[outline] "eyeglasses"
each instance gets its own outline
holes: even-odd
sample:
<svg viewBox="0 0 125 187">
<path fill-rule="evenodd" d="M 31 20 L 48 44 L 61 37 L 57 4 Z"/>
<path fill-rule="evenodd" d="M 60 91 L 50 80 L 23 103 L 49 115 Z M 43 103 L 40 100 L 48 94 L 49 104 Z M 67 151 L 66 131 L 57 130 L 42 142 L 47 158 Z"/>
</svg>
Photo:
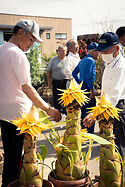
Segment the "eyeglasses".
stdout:
<svg viewBox="0 0 125 187">
<path fill-rule="evenodd" d="M 24 34 L 26 37 L 27 35 L 31 43 L 34 43 L 35 41 L 35 39 L 31 36 L 29 36 L 29 32 L 25 30 L 23 30 L 24 32 Z"/>
</svg>

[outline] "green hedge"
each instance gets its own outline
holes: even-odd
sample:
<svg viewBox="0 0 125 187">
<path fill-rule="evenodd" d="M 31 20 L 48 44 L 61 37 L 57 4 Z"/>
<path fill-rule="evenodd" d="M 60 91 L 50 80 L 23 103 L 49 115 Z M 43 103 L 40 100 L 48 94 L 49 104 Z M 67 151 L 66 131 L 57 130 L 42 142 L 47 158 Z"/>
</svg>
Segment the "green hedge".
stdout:
<svg viewBox="0 0 125 187">
<path fill-rule="evenodd" d="M 40 49 L 39 45 L 38 47 L 32 46 L 29 53 L 27 53 L 27 57 L 30 63 L 30 67 L 31 79 L 32 85 L 36 88 L 38 87 L 42 84 L 47 84 L 47 82 L 46 69 L 48 64 L 52 57 L 53 58 L 57 54 L 53 52 L 52 51 L 50 55 L 43 54 L 43 57 L 41 57 Z"/>
</svg>

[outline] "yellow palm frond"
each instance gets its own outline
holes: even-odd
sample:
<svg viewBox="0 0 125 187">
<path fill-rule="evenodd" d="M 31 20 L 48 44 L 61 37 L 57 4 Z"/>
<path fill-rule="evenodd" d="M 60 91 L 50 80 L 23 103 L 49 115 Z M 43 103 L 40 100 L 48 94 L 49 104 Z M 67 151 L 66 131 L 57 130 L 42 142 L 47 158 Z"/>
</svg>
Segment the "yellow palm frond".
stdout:
<svg viewBox="0 0 125 187">
<path fill-rule="evenodd" d="M 103 119 L 106 119 L 108 121 L 110 117 L 113 118 L 117 118 L 115 119 L 119 120 L 119 117 L 118 112 L 121 111 L 122 111 L 122 110 L 115 107 L 110 103 L 110 100 L 107 94 L 104 92 L 102 95 L 100 102 L 98 98 L 97 106 L 90 108 L 91 110 L 88 112 L 92 113 L 92 117 L 93 119 L 97 119 L 99 121 Z"/>
<path fill-rule="evenodd" d="M 42 130 L 43 131 L 51 128 L 52 128 L 52 125 L 49 119 L 48 118 L 48 117 L 45 113 L 43 119 L 41 118 L 39 118 L 39 110 L 34 106 L 33 105 L 30 111 L 27 115 L 25 114 L 21 114 L 22 118 L 20 118 L 20 117 L 16 119 L 11 121 L 14 125 L 15 125 L 20 129 L 20 133 L 18 134 L 26 133 L 30 134 L 32 136 L 36 136 L 38 134 L 40 135 Z M 46 125 L 46 118 L 48 122 Z M 45 120 L 45 124 L 44 122 Z"/>
<path fill-rule="evenodd" d="M 89 98 L 85 95 L 89 92 L 84 91 L 86 90 L 81 90 L 82 83 L 82 81 L 80 85 L 77 84 L 73 78 L 70 83 L 70 86 L 67 90 L 63 90 L 59 89 L 59 90 L 64 93 L 60 94 L 61 96 L 59 99 L 59 103 L 63 103 L 61 104 L 65 106 L 64 107 L 69 105 L 69 104 L 73 102 L 73 100 L 75 100 L 80 104 L 78 105 L 82 105 L 88 102 L 89 100 Z"/>
</svg>

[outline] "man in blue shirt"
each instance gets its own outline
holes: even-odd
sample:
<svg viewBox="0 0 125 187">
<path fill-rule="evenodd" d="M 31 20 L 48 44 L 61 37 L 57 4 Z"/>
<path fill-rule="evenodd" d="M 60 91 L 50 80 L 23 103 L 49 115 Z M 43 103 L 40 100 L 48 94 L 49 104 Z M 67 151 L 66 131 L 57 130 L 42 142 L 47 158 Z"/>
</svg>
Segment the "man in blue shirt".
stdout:
<svg viewBox="0 0 125 187">
<path fill-rule="evenodd" d="M 85 90 L 85 88 L 88 93 L 89 91 L 89 94 L 87 95 L 90 99 L 90 101 L 82 107 L 81 112 L 81 125 L 83 129 L 85 127 L 82 125 L 82 121 L 84 118 L 88 113 L 86 113 L 90 110 L 88 108 L 92 107 L 96 105 L 95 95 L 94 88 L 95 76 L 96 72 L 95 67 L 95 60 L 98 59 L 100 53 L 95 50 L 98 46 L 99 45 L 95 42 L 93 42 L 89 44 L 88 49 L 88 53 L 86 57 L 82 59 L 79 63 L 75 68 L 72 73 L 73 76 L 76 81 L 76 82 L 80 84 L 83 80 L 82 88 L 80 89 Z M 87 129 L 89 133 L 93 133 L 94 132 L 94 128 L 95 124 L 94 124 L 89 128 L 87 128 Z"/>
</svg>

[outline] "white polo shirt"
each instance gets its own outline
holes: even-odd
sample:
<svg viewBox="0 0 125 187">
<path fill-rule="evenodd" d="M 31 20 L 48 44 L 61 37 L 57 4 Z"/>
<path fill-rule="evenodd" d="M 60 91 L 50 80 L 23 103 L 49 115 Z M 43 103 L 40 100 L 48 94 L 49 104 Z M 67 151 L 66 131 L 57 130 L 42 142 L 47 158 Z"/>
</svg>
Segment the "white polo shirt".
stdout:
<svg viewBox="0 0 125 187">
<path fill-rule="evenodd" d="M 124 50 L 124 48 L 122 44 L 120 43 L 119 42 L 119 46 L 121 54 L 125 57 Z"/>
<path fill-rule="evenodd" d="M 73 78 L 72 77 L 72 72 L 76 66 L 77 66 L 80 61 L 80 58 L 78 53 L 74 54 L 71 52 L 70 51 L 66 59 L 66 63 L 67 65 L 65 67 L 65 71 L 68 78 L 69 79 Z"/>
<path fill-rule="evenodd" d="M 108 66 L 106 63 L 106 67 L 105 67 L 102 79 L 102 94 L 105 91 L 109 96 L 111 103 L 115 106 L 117 105 L 119 100 L 124 99 L 125 99 L 125 59 L 121 53 L 118 54 Z"/>
<path fill-rule="evenodd" d="M 14 44 L 7 42 L 0 46 L 0 119 L 4 119 L 11 120 L 16 118 L 22 115 L 19 113 L 28 113 L 31 107 L 32 103 L 26 95 L 22 90 L 22 85 L 31 81 L 30 78 L 30 66 L 27 58 L 23 51 L 18 47 Z"/>
</svg>

